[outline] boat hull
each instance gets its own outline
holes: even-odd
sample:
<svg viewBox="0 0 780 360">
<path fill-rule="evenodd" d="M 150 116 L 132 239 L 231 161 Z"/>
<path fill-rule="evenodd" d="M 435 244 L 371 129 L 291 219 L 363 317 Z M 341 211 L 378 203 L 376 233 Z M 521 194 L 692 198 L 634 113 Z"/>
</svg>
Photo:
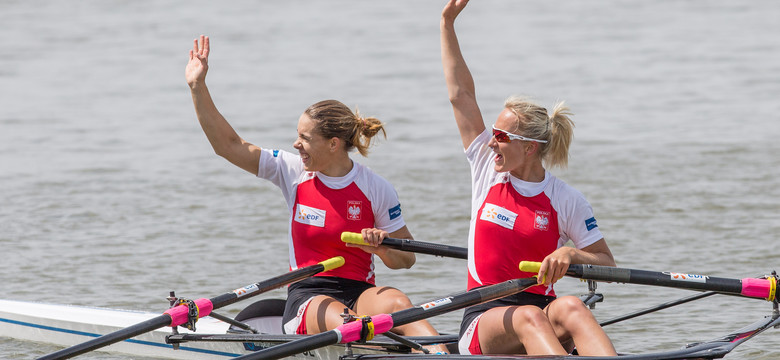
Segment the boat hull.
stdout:
<svg viewBox="0 0 780 360">
<path fill-rule="evenodd" d="M 41 342 L 69 347 L 159 316 L 157 313 L 7 300 L 0 300 L 0 336 L 29 341 Z M 96 350 L 138 356 L 172 359 L 211 359 L 232 358 L 293 340 L 306 335 L 293 335 L 230 333 L 228 323 L 206 316 L 197 322 L 197 333 L 181 329 L 181 334 L 173 336 L 170 328 L 166 327 Z M 345 345 L 334 345 L 294 355 L 287 359 L 314 360 L 396 360 L 455 359 L 484 360 L 577 359 L 577 356 L 501 356 L 435 355 L 409 354 L 409 349 L 402 344 L 380 337 L 364 344 L 352 344 L 351 349 L 354 355 L 342 357 L 346 352 Z M 707 359 L 722 358 L 740 344 L 768 329 L 780 326 L 780 316 L 777 312 L 722 337 L 701 343 L 691 344 L 680 349 L 646 354 L 623 354 L 617 357 L 594 357 L 588 359 L 601 360 L 620 358 L 626 360 L 689 359 Z M 408 338 L 423 343 L 446 343 L 451 345 L 457 338 L 453 335 L 443 335 L 439 337 Z M 166 341 L 178 344 L 177 349 Z"/>
<path fill-rule="evenodd" d="M 72 346 L 150 319 L 160 314 L 136 311 L 18 301 L 0 300 L 0 335 L 16 339 L 48 343 L 67 347 Z M 174 359 L 213 359 L 221 357 L 233 357 L 246 353 L 240 344 L 188 344 L 180 346 L 180 350 L 174 351 L 173 346 L 165 343 L 165 336 L 171 335 L 171 328 L 165 327 L 109 346 L 100 350 L 110 352 Z M 198 321 L 196 329 L 200 332 L 223 333 L 230 327 L 227 323 L 211 318 L 205 318 Z"/>
<path fill-rule="evenodd" d="M 158 313 L 90 307 L 7 300 L 0 300 L 0 336 L 29 341 L 45 343 L 69 347 L 159 316 Z M 97 351 L 171 359 L 213 360 L 223 358 L 231 358 L 251 353 L 258 350 L 279 344 L 277 341 L 209 342 L 186 342 L 178 344 L 178 349 L 174 349 L 173 345 L 166 343 L 166 336 L 173 334 L 170 327 L 164 327 L 102 348 Z M 229 328 L 229 324 L 210 317 L 204 317 L 197 322 L 195 333 L 179 327 L 179 332 L 183 334 L 225 334 Z M 291 359 L 324 360 L 336 359 L 345 353 L 345 346 L 335 345 L 295 355 Z M 383 348 L 364 346 L 352 346 L 355 354 L 388 354 Z"/>
</svg>

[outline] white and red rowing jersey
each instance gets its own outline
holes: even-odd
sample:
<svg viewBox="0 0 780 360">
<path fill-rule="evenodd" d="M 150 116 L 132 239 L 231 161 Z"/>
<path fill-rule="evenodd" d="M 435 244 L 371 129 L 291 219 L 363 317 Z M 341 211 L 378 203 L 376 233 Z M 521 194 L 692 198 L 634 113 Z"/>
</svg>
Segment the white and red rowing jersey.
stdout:
<svg viewBox="0 0 780 360">
<path fill-rule="evenodd" d="M 335 276 L 375 284 L 373 255 L 358 248 L 348 247 L 341 241 L 341 233 L 345 231 L 358 232 L 365 228 L 377 228 L 391 233 L 405 226 L 397 194 L 391 184 L 366 167 L 354 161 L 352 170 L 344 177 L 330 177 L 317 172 L 305 171 L 299 155 L 279 150 L 263 150 L 259 163 L 258 177 L 269 180 L 280 188 L 287 202 L 290 215 L 290 223 L 288 236 L 290 270 L 312 265 L 335 256 L 344 256 L 346 265 L 315 276 Z"/>
<path fill-rule="evenodd" d="M 499 173 L 494 170 L 495 153 L 487 145 L 492 135 L 490 131 L 484 130 L 465 151 L 471 167 L 472 181 L 472 202 L 468 252 L 468 289 L 494 284 L 516 278 L 530 277 L 536 274 L 521 272 L 518 267 L 519 262 L 524 260 L 541 262 L 545 257 L 571 240 L 578 249 L 591 245 L 603 237 L 597 226 L 592 208 L 582 194 L 547 171 L 543 182 L 535 183 L 523 181 L 505 172 Z M 534 286 L 526 292 L 545 294 L 548 289 L 544 286 Z M 549 295 L 556 295 L 551 291 Z"/>
</svg>

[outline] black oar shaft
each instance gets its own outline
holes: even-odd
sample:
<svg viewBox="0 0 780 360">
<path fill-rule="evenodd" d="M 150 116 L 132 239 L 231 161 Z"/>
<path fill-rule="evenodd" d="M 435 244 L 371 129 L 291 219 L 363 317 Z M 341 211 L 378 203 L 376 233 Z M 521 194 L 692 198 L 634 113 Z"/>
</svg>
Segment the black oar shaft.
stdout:
<svg viewBox="0 0 780 360">
<path fill-rule="evenodd" d="M 400 326 L 441 314 L 503 297 L 517 293 L 537 284 L 537 280 L 533 278 L 511 280 L 497 284 L 475 289 L 470 291 L 450 296 L 421 305 L 389 314 L 392 322 L 392 327 Z M 336 329 L 314 335 L 308 336 L 302 339 L 268 348 L 236 358 L 236 360 L 268 360 L 279 359 L 326 346 L 343 342 L 342 338 L 348 337 L 345 326 L 351 324 L 346 324 Z M 386 317 L 389 315 L 376 315 L 376 317 Z"/>
<path fill-rule="evenodd" d="M 384 238 L 381 245 L 404 251 L 447 257 L 462 259 L 467 259 L 468 255 L 467 248 L 446 245 L 419 241 L 407 239 L 389 238 Z M 360 233 L 344 232 L 340 235 L 343 242 L 355 244 L 365 244 Z"/>
<path fill-rule="evenodd" d="M 381 244 L 404 251 L 447 257 L 462 259 L 467 259 L 468 255 L 468 252 L 466 248 L 433 243 L 421 242 L 407 239 L 385 238 Z"/>
<path fill-rule="evenodd" d="M 223 294 L 210 299 L 214 306 L 214 309 L 217 309 L 265 292 L 276 289 L 285 285 L 290 284 L 309 277 L 323 271 L 325 266 L 322 264 L 316 264 L 311 266 L 292 271 L 282 275 L 235 290 L 232 292 Z M 242 290 L 247 292 L 241 293 Z"/>
<path fill-rule="evenodd" d="M 456 310 L 497 299 L 523 291 L 528 288 L 537 284 L 536 278 L 526 278 L 524 279 L 516 279 L 489 286 L 478 288 L 419 306 L 399 311 L 391 314 L 394 326 L 399 326 Z"/>
<path fill-rule="evenodd" d="M 660 286 L 699 290 L 707 290 L 738 295 L 742 295 L 742 280 L 735 279 L 667 272 L 668 273 L 631 269 L 591 265 L 571 264 L 568 269 L 567 275 L 580 278 L 598 281 L 606 281 Z"/>
<path fill-rule="evenodd" d="M 171 318 L 167 313 L 112 333 L 81 343 L 59 351 L 42 356 L 37 360 L 46 360 L 65 359 L 83 354 L 108 345 L 125 340 L 150 331 L 164 327 L 171 323 Z"/>
<path fill-rule="evenodd" d="M 279 359 L 320 348 L 324 346 L 331 345 L 339 343 L 340 337 L 339 333 L 332 331 L 311 335 L 292 342 L 277 345 L 249 354 L 237 357 L 236 360 L 265 359 Z M 293 348 L 284 345 L 293 344 L 297 345 Z"/>
<path fill-rule="evenodd" d="M 317 273 L 338 267 L 344 264 L 344 258 L 336 257 L 331 259 L 263 281 L 217 296 L 209 300 L 200 299 L 195 302 L 212 306 L 208 311 L 202 310 L 200 317 L 206 316 L 211 310 L 220 308 L 236 302 L 311 276 Z M 172 316 L 167 313 L 138 324 L 99 337 L 44 356 L 38 360 L 56 360 L 70 358 L 100 348 L 167 326 L 178 326 L 184 322 L 175 323 L 179 315 Z M 178 306 L 169 310 L 177 310 Z"/>
</svg>

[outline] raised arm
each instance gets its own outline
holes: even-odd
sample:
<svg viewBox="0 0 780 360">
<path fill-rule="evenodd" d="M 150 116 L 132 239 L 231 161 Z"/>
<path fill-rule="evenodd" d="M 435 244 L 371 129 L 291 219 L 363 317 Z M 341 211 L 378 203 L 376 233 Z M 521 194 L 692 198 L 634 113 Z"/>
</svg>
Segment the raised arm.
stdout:
<svg viewBox="0 0 780 360">
<path fill-rule="evenodd" d="M 217 155 L 221 156 L 237 166 L 255 175 L 258 171 L 258 165 L 261 149 L 243 140 L 218 111 L 212 99 L 205 83 L 205 79 L 208 68 L 208 59 L 210 48 L 209 38 L 201 35 L 199 39 L 195 39 L 193 48 L 189 53 L 189 61 L 185 70 L 185 78 L 190 88 L 193 101 L 198 120 L 203 130 Z"/>
<path fill-rule="evenodd" d="M 454 20 L 465 7 L 469 0 L 449 0 L 442 13 L 440 26 L 441 34 L 441 44 L 442 62 L 449 98 L 452 105 L 456 122 L 460 132 L 464 148 L 468 147 L 478 135 L 485 131 L 485 125 L 476 100 L 474 81 L 461 52 L 454 27 Z"/>
</svg>

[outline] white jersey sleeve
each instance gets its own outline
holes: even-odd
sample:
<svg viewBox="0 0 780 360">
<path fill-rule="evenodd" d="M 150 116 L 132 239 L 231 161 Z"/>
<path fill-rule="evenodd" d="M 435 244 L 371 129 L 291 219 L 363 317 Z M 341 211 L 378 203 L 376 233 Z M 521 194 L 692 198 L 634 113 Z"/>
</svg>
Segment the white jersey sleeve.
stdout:
<svg viewBox="0 0 780 360">
<path fill-rule="evenodd" d="M 280 150 L 262 149 L 262 151 L 259 162 L 257 177 L 268 180 L 280 188 L 288 204 L 293 201 L 294 191 L 301 175 L 305 171 L 300 156 L 292 153 Z"/>
<path fill-rule="evenodd" d="M 368 168 L 355 162 L 355 166 L 360 166 L 359 172 L 355 180 L 356 184 L 372 203 L 372 208 L 374 215 L 376 228 L 392 233 L 406 225 L 402 215 L 400 202 L 396 191 L 390 182 L 378 175 Z"/>
<path fill-rule="evenodd" d="M 553 206 L 559 214 L 558 218 L 560 235 L 559 247 L 564 245 L 568 240 L 572 241 L 578 250 L 593 244 L 603 238 L 603 236 L 598 227 L 592 207 L 581 192 L 575 189 L 556 177 L 552 182 L 552 195 L 551 199 Z"/>
</svg>

